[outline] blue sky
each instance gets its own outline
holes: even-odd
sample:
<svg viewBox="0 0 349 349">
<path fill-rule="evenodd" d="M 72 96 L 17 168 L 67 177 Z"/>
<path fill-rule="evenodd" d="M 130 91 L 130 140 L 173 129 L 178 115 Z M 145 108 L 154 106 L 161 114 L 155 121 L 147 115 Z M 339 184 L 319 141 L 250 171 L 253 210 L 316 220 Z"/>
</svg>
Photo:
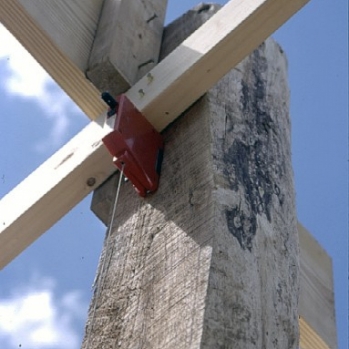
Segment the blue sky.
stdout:
<svg viewBox="0 0 349 349">
<path fill-rule="evenodd" d="M 316 238 L 333 260 L 336 308 L 339 348 L 344 349 L 348 347 L 348 130 L 348 17 L 347 0 L 313 0 L 306 7 L 275 33 L 274 37 L 282 46 L 288 56 L 291 99 L 293 153 L 298 215 L 300 221 Z M 11 349 L 19 347 L 41 349 L 76 349 L 80 347 L 92 285 L 105 232 L 105 228 L 89 210 L 91 198 L 87 198 L 17 258 L 0 273 L 0 348 Z M 69 99 L 8 34 L 0 25 L 0 135 L 0 198 L 4 195 L 89 122 L 86 118 Z M 198 3 L 192 0 L 182 1 L 169 0 L 167 23 Z"/>
</svg>

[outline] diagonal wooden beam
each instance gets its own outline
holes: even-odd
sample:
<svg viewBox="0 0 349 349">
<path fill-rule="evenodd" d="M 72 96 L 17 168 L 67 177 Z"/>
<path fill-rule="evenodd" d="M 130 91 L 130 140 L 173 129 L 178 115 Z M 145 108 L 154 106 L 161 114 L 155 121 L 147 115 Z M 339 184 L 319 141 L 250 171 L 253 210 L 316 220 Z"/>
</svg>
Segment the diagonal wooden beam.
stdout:
<svg viewBox="0 0 349 349">
<path fill-rule="evenodd" d="M 61 1 L 19 0 L 0 0 L 0 21 L 44 68 L 84 112 L 89 117 L 100 115 L 105 109 L 98 95 L 98 90 L 85 77 L 84 71 L 87 67 L 90 51 L 94 38 L 94 33 L 97 28 L 103 0 L 87 0 L 83 7 L 75 1 L 71 2 L 66 0 Z"/>
<path fill-rule="evenodd" d="M 158 130 L 163 129 L 193 103 L 215 83 L 269 36 L 282 24 L 308 2 L 308 0 L 232 0 L 149 73 L 127 92 L 128 97 Z M 101 137 L 106 130 L 98 131 L 99 123 L 94 123 L 89 126 L 63 148 L 12 191 L 0 202 L 0 217 L 4 221 L 0 223 L 0 268 L 2 268 L 88 194 L 94 187 L 86 187 L 86 178 L 98 178 L 97 185 L 106 179 L 112 171 L 111 158 L 109 162 L 100 142 Z M 25 190 L 30 190 L 25 203 L 19 204 Z M 79 156 L 75 156 L 69 148 L 87 148 L 78 151 Z M 58 171 L 56 167 L 64 160 L 62 170 Z M 84 188 L 70 191 L 75 185 Z M 33 189 L 35 185 L 40 194 Z M 103 121 L 102 115 L 99 122 Z M 91 133 L 91 129 L 96 131 Z"/>
<path fill-rule="evenodd" d="M 264 41 L 268 37 L 310 0 L 231 0 L 167 57 L 152 70 L 148 78 L 144 78 L 134 85 L 127 93 L 129 98 L 157 129 L 161 130 L 176 118 L 221 78 Z"/>
<path fill-rule="evenodd" d="M 93 190 L 98 186 L 111 174 L 116 170 L 112 162 L 109 154 L 100 139 L 111 130 L 107 128 L 102 128 L 98 122 L 91 122 L 88 126 L 39 167 L 0 201 L 0 267 L 2 268 L 33 242 Z M 105 120 L 103 115 L 100 120 Z"/>
<path fill-rule="evenodd" d="M 99 89 L 103 89 L 106 81 L 114 93 L 120 93 L 125 91 L 157 63 L 167 2 L 167 0 L 149 0 L 145 2 L 141 0 L 117 0 L 49 0 L 0 0 L 0 21 L 44 68 L 90 119 L 93 120 L 101 114 L 105 108 L 100 98 Z M 144 68 L 144 61 L 152 62 Z M 113 80 L 113 87 L 109 82 Z M 105 79 L 107 73 L 109 78 Z M 86 78 L 87 74 L 91 80 Z"/>
</svg>

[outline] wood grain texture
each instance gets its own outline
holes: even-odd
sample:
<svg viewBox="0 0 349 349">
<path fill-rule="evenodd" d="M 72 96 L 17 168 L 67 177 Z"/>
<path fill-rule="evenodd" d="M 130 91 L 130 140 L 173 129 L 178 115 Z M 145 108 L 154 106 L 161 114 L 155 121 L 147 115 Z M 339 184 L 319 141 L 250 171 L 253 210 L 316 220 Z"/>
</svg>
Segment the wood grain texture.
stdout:
<svg viewBox="0 0 349 349">
<path fill-rule="evenodd" d="M 298 227 L 300 250 L 300 285 L 298 315 L 299 313 L 300 343 L 300 349 L 337 349 L 337 335 L 335 317 L 333 274 L 331 259 L 314 238 L 299 222 Z M 116 185 L 116 177 L 113 176 L 94 192 L 91 208 L 98 218 L 107 226 L 109 223 L 109 214 Z"/>
<path fill-rule="evenodd" d="M 142 79 L 127 92 L 128 96 L 158 130 L 161 130 L 185 110 L 217 81 L 310 0 L 232 0 L 215 16 L 178 47 L 164 62 L 153 69 L 151 75 Z M 61 36 L 65 42 L 72 33 L 68 30 L 61 35 L 55 35 L 56 27 L 49 28 L 47 20 L 43 20 L 47 33 L 36 20 L 41 20 L 41 13 L 45 13 L 54 21 L 60 23 L 64 18 L 64 10 L 68 5 L 76 11 L 74 18 L 78 17 L 82 7 L 78 6 L 78 2 L 33 0 L 16 0 L 10 1 L 0 0 L 0 19 L 10 31 L 49 73 L 86 114 L 93 121 L 102 113 L 103 107 L 98 91 L 87 80 L 79 67 L 85 66 L 86 62 L 77 65 L 73 60 L 76 54 L 67 55 L 59 45 Z M 83 38 L 87 40 L 87 44 L 77 44 L 77 47 L 91 45 L 91 36 L 84 32 Z M 96 30 L 96 23 L 86 14 L 84 25 L 91 24 Z M 101 78 L 96 74 L 96 82 L 104 88 L 103 79 L 109 80 L 105 77 Z M 115 51 L 109 41 L 101 40 L 108 46 L 107 52 Z M 56 16 L 52 10 L 53 2 L 60 10 Z M 38 4 L 47 6 L 47 10 L 38 9 Z M 56 33 L 61 33 L 65 25 L 60 25 Z M 90 9 L 95 9 L 94 5 L 86 7 Z M 99 44 L 93 52 L 100 50 Z M 95 64 L 95 57 L 90 63 Z M 67 44 L 69 52 L 71 45 Z M 106 68 L 106 74 L 111 71 Z"/>
<path fill-rule="evenodd" d="M 125 91 L 157 64 L 159 57 L 159 53 L 163 31 L 163 26 L 167 5 L 167 0 L 135 0 L 131 1 L 127 0 L 105 0 L 96 35 L 89 60 L 89 66 L 87 70 L 87 75 L 97 88 L 102 91 L 108 91 L 115 96 Z"/>
<path fill-rule="evenodd" d="M 86 8 L 91 12 L 79 18 L 79 11 L 85 6 L 79 6 L 79 1 L 65 1 L 21 0 L 0 0 L 0 21 L 41 65 L 72 99 L 90 119 L 95 119 L 105 111 L 105 105 L 100 98 L 99 91 L 87 80 L 83 68 L 88 64 L 88 52 L 92 44 L 99 14 L 98 6 L 92 4 L 101 4 L 101 0 L 86 0 Z M 63 13 L 69 7 L 73 7 L 77 12 Z M 34 17 L 40 18 L 45 28 L 41 27 Z M 70 28 L 77 31 L 76 35 L 68 28 L 72 21 L 74 25 Z M 63 40 L 66 45 L 59 47 Z M 74 43 L 75 51 L 70 42 Z"/>
<path fill-rule="evenodd" d="M 246 55 L 252 50 L 254 44 L 259 43 L 307 2 L 306 0 L 295 0 L 291 2 L 284 0 L 235 0 L 230 2 L 221 10 L 196 31 L 148 74 L 137 83 L 127 92 L 127 96 L 158 130 L 162 130 L 195 101 L 222 76 L 232 68 Z M 37 25 L 35 21 L 20 6 L 17 0 L 9 2 L 0 1 L 1 14 L 6 13 L 2 18 L 8 20 L 7 25 L 15 31 L 18 30 L 17 36 L 22 38 L 24 42 L 28 40 L 28 47 L 34 48 L 56 75 L 60 79 L 71 88 L 71 95 L 76 102 L 83 107 L 91 118 L 96 118 L 103 107 L 95 89 L 89 83 L 82 86 L 79 82 L 81 75 L 77 74 L 76 66 L 69 63 L 56 47 Z M 52 212 L 47 205 L 40 205 L 39 197 L 33 194 L 26 208 L 33 209 L 32 213 L 26 211 L 18 212 L 16 226 L 20 228 L 25 226 L 25 216 L 29 214 L 34 216 L 40 212 L 40 216 L 50 216 Z M 101 161 L 93 164 L 105 176 L 104 181 L 108 176 L 110 165 Z M 76 177 L 76 167 L 72 166 L 71 171 L 63 174 L 67 177 L 56 178 L 58 184 Z M 38 236 L 49 227 L 38 219 L 32 234 Z M 45 198 L 49 201 L 52 193 L 54 193 L 56 182 L 52 182 L 53 186 L 44 186 L 47 191 Z M 65 202 L 66 212 L 80 199 L 71 197 L 71 203 Z M 17 188 L 7 195 L 19 199 Z M 36 174 L 38 183 L 45 180 L 39 170 Z M 87 157 L 82 161 L 89 167 L 90 152 L 86 151 Z M 24 181 L 19 188 L 25 188 L 29 185 Z M 16 20 L 22 23 L 11 27 Z M 2 232 L 5 236 L 7 229 L 5 225 Z M 12 244 L 24 245 L 13 240 Z M 14 199 L 6 199 L 16 203 Z M 53 224 L 53 218 L 48 220 Z M 0 217 L 4 216 L 0 210 Z M 41 210 L 35 209 L 41 206 Z"/>
<path fill-rule="evenodd" d="M 223 6 L 216 4 L 211 4 L 202 3 L 187 12 L 177 19 L 170 23 L 164 28 L 162 42 L 159 59 L 162 60 L 166 58 L 171 52 L 183 42 L 185 38 L 189 36 L 193 33 L 219 10 Z M 96 190 L 94 192 L 91 204 L 91 209 L 98 218 L 108 227 L 109 222 L 109 214 L 111 203 L 113 202 L 115 194 L 113 188 L 115 189 L 117 184 L 116 176 L 112 176 L 100 187 Z M 181 31 L 177 30 L 181 27 Z"/>
<path fill-rule="evenodd" d="M 288 94 L 285 59 L 278 45 L 270 40 L 264 44 L 223 79 L 164 132 L 166 143 L 166 153 L 159 190 L 156 194 L 144 200 L 137 197 L 130 183 L 123 184 L 116 217 L 102 253 L 94 296 L 89 314 L 83 348 L 176 348 L 181 349 L 244 348 L 298 348 L 298 314 L 297 305 L 299 284 L 298 265 L 298 246 L 290 150 L 290 128 L 288 116 Z"/>
<path fill-rule="evenodd" d="M 213 16 L 218 10 L 222 8 L 222 5 L 211 3 L 200 3 L 167 25 L 164 29 L 162 42 L 160 54 L 160 60 L 164 60 L 167 56 L 179 46 L 183 43 L 183 41 L 191 35 Z M 182 28 L 181 32 L 178 32 L 178 27 L 181 26 Z"/>
<path fill-rule="evenodd" d="M 87 69 L 91 49 L 99 21 L 104 0 L 86 0 L 82 1 L 76 0 L 18 0 L 18 2 L 32 18 L 46 35 L 50 38 L 56 47 L 60 49 L 77 67 L 77 68 L 83 72 Z"/>
<path fill-rule="evenodd" d="M 308 0 L 233 0 L 228 3 L 188 38 L 150 72 L 150 80 L 148 75 L 135 84 L 127 93 L 129 98 L 157 129 L 161 130 L 174 120 L 196 100 L 201 96 L 217 81 L 251 52 L 294 14 L 308 2 Z"/>
<path fill-rule="evenodd" d="M 166 0 L 131 1 L 125 0 L 49 0 L 15 0 L 11 1 L 0 0 L 0 20 L 17 39 L 74 101 L 91 120 L 95 120 L 106 109 L 100 98 L 100 90 L 108 90 L 116 95 L 126 91 L 134 83 L 153 67 L 157 63 L 167 2 Z M 148 61 L 152 63 L 143 64 Z"/>
<path fill-rule="evenodd" d="M 300 349 L 335 349 L 338 347 L 336 346 L 333 347 L 328 345 L 325 342 L 314 330 L 307 322 L 303 317 L 299 317 L 300 331 Z"/>
<path fill-rule="evenodd" d="M 301 268 L 301 286 L 300 295 L 299 314 L 314 332 L 308 331 L 310 338 L 303 340 L 304 345 L 304 349 L 322 348 L 322 346 L 316 346 L 316 335 L 311 335 L 311 333 L 316 333 L 329 348 L 334 349 L 338 348 L 337 341 L 334 299 L 333 272 L 331 259 L 323 249 L 305 228 L 299 223 L 298 228 L 300 238 Z M 310 343 L 315 343 L 311 347 Z"/>
<path fill-rule="evenodd" d="M 214 182 L 213 192 L 216 199 L 215 234 L 206 306 L 202 348 L 226 347 L 231 348 L 298 348 L 298 293 L 299 289 L 298 250 L 298 241 L 290 147 L 289 93 L 287 83 L 287 63 L 280 47 L 271 40 L 267 40 L 234 70 L 234 74 L 220 82 L 221 86 L 213 89 L 209 95 L 211 105 L 212 155 Z"/>
<path fill-rule="evenodd" d="M 298 312 L 299 316 L 300 342 L 300 349 L 337 349 L 337 335 L 334 312 L 333 287 L 333 271 L 330 258 L 323 250 L 318 243 L 302 225 L 298 222 L 298 228 L 300 244 L 300 287 Z M 91 205 L 91 210 L 107 227 L 110 219 L 109 215 L 115 191 L 117 180 L 117 175 L 113 176 L 95 191 L 93 197 Z M 327 288 L 321 287 L 317 288 L 318 281 L 309 281 L 314 279 L 314 275 L 320 275 L 327 280 Z M 308 259 L 314 260 L 314 253 L 319 256 L 315 259 L 319 261 L 312 264 L 311 268 L 305 266 Z M 330 314 L 330 316 L 324 316 L 322 310 L 328 308 L 325 312 Z M 317 330 L 316 332 L 312 326 L 316 326 Z"/>
</svg>

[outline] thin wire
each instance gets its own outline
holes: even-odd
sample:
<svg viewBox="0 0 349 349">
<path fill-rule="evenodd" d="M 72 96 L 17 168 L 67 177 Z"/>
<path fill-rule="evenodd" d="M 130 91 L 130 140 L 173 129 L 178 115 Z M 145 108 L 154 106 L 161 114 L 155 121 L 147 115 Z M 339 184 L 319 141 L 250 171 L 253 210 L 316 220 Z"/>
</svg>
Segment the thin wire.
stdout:
<svg viewBox="0 0 349 349">
<path fill-rule="evenodd" d="M 110 260 L 108 262 L 108 267 L 110 263 L 111 258 L 114 249 L 113 246 L 108 258 L 108 245 L 109 247 L 108 240 L 111 233 L 112 227 L 115 217 L 117 204 L 120 192 L 121 185 L 124 171 L 125 164 L 123 162 L 122 167 L 120 173 L 119 180 L 116 193 L 115 195 L 111 218 L 108 226 L 106 236 L 105 243 L 106 249 L 105 256 L 102 263 L 100 277 L 97 278 L 96 282 L 94 282 L 93 288 L 96 289 L 96 293 L 94 305 L 92 312 L 91 324 L 90 327 L 87 338 L 87 345 L 86 349 L 89 349 L 90 338 L 92 333 L 97 305 L 98 300 L 103 287 L 104 279 L 104 275 L 106 271 L 107 273 L 108 268 L 105 270 L 104 271 L 107 258 Z"/>
</svg>

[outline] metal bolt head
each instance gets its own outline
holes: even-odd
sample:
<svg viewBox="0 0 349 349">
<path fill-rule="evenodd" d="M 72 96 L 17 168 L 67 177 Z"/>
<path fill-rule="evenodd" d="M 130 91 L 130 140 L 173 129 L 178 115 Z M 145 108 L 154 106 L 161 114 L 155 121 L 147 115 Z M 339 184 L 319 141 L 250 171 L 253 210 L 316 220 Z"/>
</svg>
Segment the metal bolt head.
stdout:
<svg viewBox="0 0 349 349">
<path fill-rule="evenodd" d="M 87 179 L 86 183 L 89 187 L 93 187 L 96 183 L 96 179 L 93 177 L 91 177 Z"/>
</svg>

